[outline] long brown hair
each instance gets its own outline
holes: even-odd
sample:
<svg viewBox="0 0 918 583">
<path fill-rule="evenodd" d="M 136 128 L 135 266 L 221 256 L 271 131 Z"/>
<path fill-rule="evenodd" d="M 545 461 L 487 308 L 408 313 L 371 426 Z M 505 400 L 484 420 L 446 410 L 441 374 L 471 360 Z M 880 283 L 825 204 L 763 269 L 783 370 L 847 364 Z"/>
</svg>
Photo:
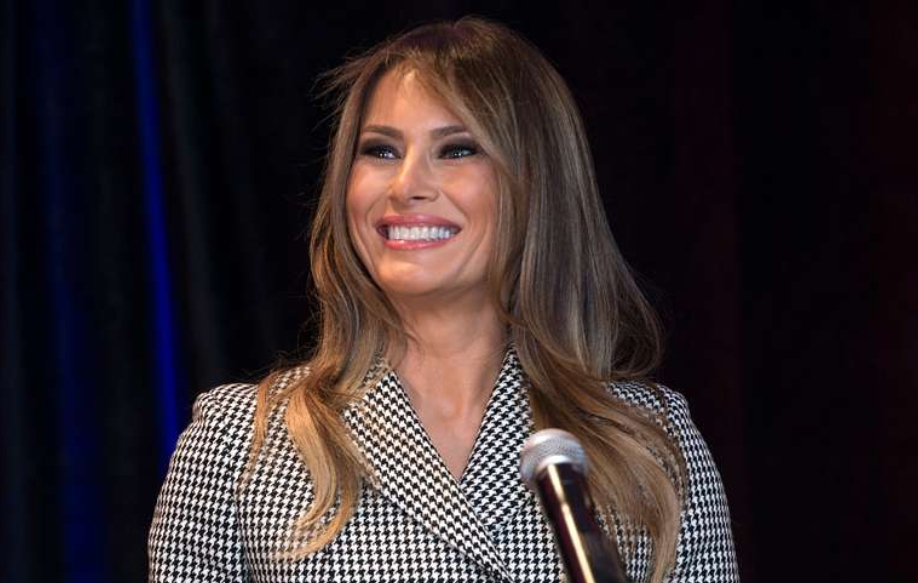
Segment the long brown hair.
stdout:
<svg viewBox="0 0 918 583">
<path fill-rule="evenodd" d="M 645 379 L 658 363 L 661 350 L 660 329 L 655 314 L 637 286 L 612 237 L 598 193 L 590 150 L 577 106 L 564 81 L 537 49 L 503 25 L 469 16 L 458 21 L 421 26 L 382 43 L 327 75 L 329 92 L 337 96 L 335 124 L 311 239 L 311 261 L 320 322 L 317 344 L 307 363 L 310 373 L 280 391 L 271 391 L 281 370 L 265 379 L 259 387 L 253 456 L 264 442 L 268 416 L 277 405 L 286 402 L 285 424 L 314 480 L 314 500 L 299 523 L 305 538 L 300 553 L 305 555 L 326 545 L 347 524 L 360 495 L 362 463 L 338 414 L 362 394 L 377 356 L 404 345 L 404 333 L 396 311 L 366 271 L 350 242 L 345 213 L 345 191 L 364 111 L 377 81 L 389 70 L 416 71 L 418 79 L 465 123 L 497 168 L 500 187 L 497 236 L 489 275 L 490 289 L 526 376 L 537 427 L 562 427 L 580 438 L 595 468 L 590 477 L 592 489 L 607 518 L 646 529 L 655 550 L 651 580 L 660 583 L 674 562 L 685 464 L 658 419 L 613 397 L 608 382 Z"/>
</svg>

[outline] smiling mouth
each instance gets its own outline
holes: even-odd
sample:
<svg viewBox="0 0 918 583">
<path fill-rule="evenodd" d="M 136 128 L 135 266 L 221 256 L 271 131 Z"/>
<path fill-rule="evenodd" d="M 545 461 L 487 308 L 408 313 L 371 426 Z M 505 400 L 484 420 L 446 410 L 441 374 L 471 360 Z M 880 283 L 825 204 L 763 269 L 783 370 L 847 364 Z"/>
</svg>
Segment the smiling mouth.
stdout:
<svg viewBox="0 0 918 583">
<path fill-rule="evenodd" d="M 424 242 L 441 241 L 449 239 L 453 237 L 459 232 L 458 228 L 435 225 L 402 226 L 394 225 L 385 225 L 379 228 L 380 233 L 389 241 L 411 241 Z"/>
</svg>

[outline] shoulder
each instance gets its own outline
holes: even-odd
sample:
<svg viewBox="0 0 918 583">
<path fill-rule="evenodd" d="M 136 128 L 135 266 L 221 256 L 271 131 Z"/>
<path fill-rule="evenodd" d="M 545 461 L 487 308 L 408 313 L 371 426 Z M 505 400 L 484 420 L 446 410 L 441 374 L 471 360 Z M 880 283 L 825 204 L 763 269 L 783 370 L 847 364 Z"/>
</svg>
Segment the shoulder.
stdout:
<svg viewBox="0 0 918 583">
<path fill-rule="evenodd" d="M 246 383 L 231 383 L 217 386 L 201 393 L 197 397 L 193 406 L 193 421 L 204 419 L 217 419 L 230 424 L 250 421 L 255 412 L 260 384 Z M 278 394 L 303 377 L 307 373 L 305 367 L 299 366 L 274 373 L 263 381 L 269 383 L 268 390 L 269 394 Z"/>
<path fill-rule="evenodd" d="M 194 403 L 192 419 L 179 438 L 157 501 L 148 539 L 150 563 L 150 581 L 206 580 L 211 581 L 240 581 L 245 578 L 246 566 L 238 516 L 238 487 L 242 484 L 254 434 L 254 422 L 260 384 L 235 383 L 217 386 L 198 395 Z M 266 381 L 269 393 L 278 393 L 302 376 L 302 370 L 298 368 L 272 374 Z M 277 430 L 271 429 L 273 435 L 283 435 L 282 420 L 278 415 Z"/>
<path fill-rule="evenodd" d="M 171 460 L 166 485 L 172 481 L 195 476 L 205 471 L 217 472 L 227 482 L 232 481 L 243 465 L 247 448 L 253 431 L 253 422 L 257 393 L 257 385 L 242 383 L 221 385 L 200 393 L 195 399 L 190 422 L 181 433 Z"/>
<path fill-rule="evenodd" d="M 679 392 L 661 384 L 644 382 L 627 381 L 611 383 L 610 390 L 615 397 L 629 406 L 636 407 L 652 418 L 663 428 L 679 449 L 684 460 L 690 481 L 698 477 L 699 473 L 708 474 L 717 472 L 711 453 L 699 430 L 692 419 L 686 398 Z M 716 478 L 719 484 L 719 474 Z"/>
<path fill-rule="evenodd" d="M 688 403 L 685 397 L 680 393 L 664 385 L 650 382 L 632 381 L 619 381 L 610 383 L 609 390 L 614 397 L 627 405 L 638 408 L 655 419 L 667 432 L 671 438 L 679 439 L 689 430 L 697 431 L 692 423 Z"/>
<path fill-rule="evenodd" d="M 614 396 L 629 405 L 639 407 L 659 421 L 679 449 L 684 460 L 687 480 L 682 513 L 675 569 L 671 581 L 732 582 L 739 580 L 728 504 L 721 477 L 710 450 L 691 417 L 687 401 L 682 394 L 664 385 L 636 382 L 616 382 L 609 386 Z"/>
<path fill-rule="evenodd" d="M 253 439 L 256 411 L 260 384 L 246 383 L 231 383 L 217 386 L 199 394 L 194 401 L 190 423 L 181 434 L 173 458 L 190 457 L 196 459 L 219 457 L 224 460 L 233 460 L 230 464 L 236 471 L 240 469 Z M 278 394 L 302 377 L 304 373 L 302 366 L 277 372 L 266 378 L 268 394 Z M 270 415 L 272 428 L 282 419 L 281 411 L 283 407 L 279 406 Z"/>
<path fill-rule="evenodd" d="M 210 418 L 219 418 L 229 420 L 247 416 L 253 412 L 257 398 L 257 385 L 245 383 L 233 383 L 214 387 L 199 394 L 195 400 L 193 407 L 193 421 Z"/>
</svg>

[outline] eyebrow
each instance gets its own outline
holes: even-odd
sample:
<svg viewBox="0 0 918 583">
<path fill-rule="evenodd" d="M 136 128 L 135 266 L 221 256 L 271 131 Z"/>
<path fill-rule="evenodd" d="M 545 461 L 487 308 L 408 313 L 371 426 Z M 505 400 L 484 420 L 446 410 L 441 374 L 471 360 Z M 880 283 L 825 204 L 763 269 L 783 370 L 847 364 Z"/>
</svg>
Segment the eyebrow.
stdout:
<svg viewBox="0 0 918 583">
<path fill-rule="evenodd" d="M 395 128 L 390 126 L 372 124 L 363 127 L 361 131 L 377 133 L 399 139 L 403 137 L 402 132 Z M 457 133 L 463 133 L 469 131 L 463 125 L 450 125 L 437 128 L 430 132 L 433 138 L 440 138 Z"/>
</svg>

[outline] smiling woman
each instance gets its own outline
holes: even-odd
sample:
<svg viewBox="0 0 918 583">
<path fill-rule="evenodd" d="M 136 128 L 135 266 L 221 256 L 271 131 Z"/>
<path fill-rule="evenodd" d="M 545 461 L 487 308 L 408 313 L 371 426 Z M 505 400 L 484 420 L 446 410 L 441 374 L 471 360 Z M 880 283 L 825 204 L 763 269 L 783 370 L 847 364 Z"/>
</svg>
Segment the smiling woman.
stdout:
<svg viewBox="0 0 918 583">
<path fill-rule="evenodd" d="M 368 105 L 348 181 L 346 198 L 350 235 L 362 262 L 389 299 L 396 303 L 410 302 L 418 296 L 426 296 L 425 309 L 439 304 L 454 310 L 462 304 L 476 311 L 466 316 L 476 318 L 488 311 L 487 318 L 497 323 L 497 312 L 488 300 L 487 269 L 492 253 L 497 216 L 498 184 L 494 165 L 456 115 L 424 87 L 414 70 L 394 68 L 379 80 Z"/>
<path fill-rule="evenodd" d="M 521 443 L 538 428 L 559 427 L 580 438 L 592 466 L 589 482 L 609 539 L 618 545 L 631 581 L 733 582 L 737 574 L 727 503 L 718 472 L 680 394 L 647 380 L 660 355 L 658 323 L 617 249 L 600 204 L 590 152 L 577 108 L 562 78 L 533 46 L 501 25 L 474 17 L 423 26 L 383 43 L 334 71 L 328 80 L 340 97 L 319 207 L 312 230 L 311 259 L 322 324 L 312 356 L 301 365 L 276 371 L 258 385 L 227 385 L 200 396 L 191 425 L 182 435 L 159 499 L 150 535 L 151 581 L 559 581 L 562 568 L 548 524 L 518 474 Z"/>
</svg>

